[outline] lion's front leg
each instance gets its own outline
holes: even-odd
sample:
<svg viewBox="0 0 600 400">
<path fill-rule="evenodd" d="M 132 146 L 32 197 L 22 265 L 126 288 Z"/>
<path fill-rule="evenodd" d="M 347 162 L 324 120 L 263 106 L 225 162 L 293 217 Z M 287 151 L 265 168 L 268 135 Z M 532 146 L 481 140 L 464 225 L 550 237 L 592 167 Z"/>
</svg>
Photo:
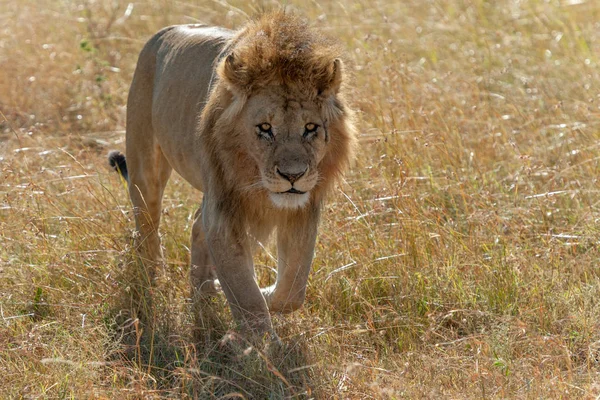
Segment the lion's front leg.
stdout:
<svg viewBox="0 0 600 400">
<path fill-rule="evenodd" d="M 227 222 L 213 215 L 203 219 L 203 224 L 206 234 L 206 240 L 211 256 L 216 268 L 216 273 L 222 289 L 226 296 L 235 321 L 240 325 L 242 331 L 253 334 L 274 333 L 267 305 L 258 285 L 255 280 L 251 253 L 246 234 Z"/>
<path fill-rule="evenodd" d="M 261 289 L 271 312 L 291 312 L 297 310 L 303 305 L 306 293 L 306 286 L 313 258 L 319 217 L 319 213 L 317 209 L 314 213 L 307 213 L 289 224 L 287 229 L 278 228 L 277 240 L 278 254 L 278 271 L 275 285 Z"/>
</svg>

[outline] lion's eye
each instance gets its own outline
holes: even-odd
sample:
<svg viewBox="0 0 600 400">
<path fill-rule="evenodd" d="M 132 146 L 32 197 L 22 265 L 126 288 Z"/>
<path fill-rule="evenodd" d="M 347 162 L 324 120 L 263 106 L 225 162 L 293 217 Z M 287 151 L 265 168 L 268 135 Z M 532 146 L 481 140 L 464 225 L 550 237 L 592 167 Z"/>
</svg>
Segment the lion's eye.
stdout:
<svg viewBox="0 0 600 400">
<path fill-rule="evenodd" d="M 313 123 L 309 123 L 305 125 L 306 132 L 311 133 L 316 131 L 318 127 L 319 126 Z"/>
<path fill-rule="evenodd" d="M 262 123 L 258 125 L 257 126 L 257 132 L 258 136 L 268 141 L 273 141 L 274 137 L 271 124 L 267 123 Z"/>
<path fill-rule="evenodd" d="M 311 138 L 315 136 L 319 125 L 318 125 L 314 123 L 307 123 L 305 126 L 305 131 L 303 135 L 304 138 Z"/>
</svg>

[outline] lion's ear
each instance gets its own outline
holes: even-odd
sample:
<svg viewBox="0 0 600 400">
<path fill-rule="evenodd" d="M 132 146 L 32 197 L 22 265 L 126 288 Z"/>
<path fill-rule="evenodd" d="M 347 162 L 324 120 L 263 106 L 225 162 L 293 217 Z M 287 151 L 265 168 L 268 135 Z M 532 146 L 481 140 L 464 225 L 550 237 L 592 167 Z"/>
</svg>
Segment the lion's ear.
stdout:
<svg viewBox="0 0 600 400">
<path fill-rule="evenodd" d="M 343 65 L 341 59 L 337 58 L 334 62 L 327 67 L 325 72 L 323 81 L 318 89 L 320 94 L 328 95 L 329 94 L 337 94 L 340 89 L 342 81 L 343 69 Z"/>
<path fill-rule="evenodd" d="M 236 56 L 234 53 L 230 53 L 225 59 L 222 63 L 219 69 L 219 74 L 221 78 L 228 82 L 230 86 L 239 90 L 243 91 L 245 84 L 245 76 L 242 65 L 238 61 Z"/>
</svg>

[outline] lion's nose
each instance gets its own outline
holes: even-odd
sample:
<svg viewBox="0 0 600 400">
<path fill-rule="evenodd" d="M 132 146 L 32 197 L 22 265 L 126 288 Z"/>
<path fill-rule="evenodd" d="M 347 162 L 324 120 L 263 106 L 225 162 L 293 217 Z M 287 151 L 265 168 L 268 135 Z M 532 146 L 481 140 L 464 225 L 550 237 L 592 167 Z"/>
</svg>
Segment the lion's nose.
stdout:
<svg viewBox="0 0 600 400">
<path fill-rule="evenodd" d="M 304 169 L 300 171 L 289 170 L 283 170 L 283 171 L 278 167 L 277 166 L 276 170 L 278 174 L 287 180 L 292 184 L 302 177 L 307 171 L 309 167 L 304 167 Z"/>
</svg>

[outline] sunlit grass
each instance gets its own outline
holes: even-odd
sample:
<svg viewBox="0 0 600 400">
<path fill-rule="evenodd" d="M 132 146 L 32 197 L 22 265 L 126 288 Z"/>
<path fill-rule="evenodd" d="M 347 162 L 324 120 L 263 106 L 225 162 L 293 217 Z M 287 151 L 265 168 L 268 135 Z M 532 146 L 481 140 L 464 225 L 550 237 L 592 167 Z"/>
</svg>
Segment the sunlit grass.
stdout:
<svg viewBox="0 0 600 400">
<path fill-rule="evenodd" d="M 325 209 L 304 311 L 274 318 L 284 349 L 250 349 L 242 339 L 221 340 L 233 325 L 223 297 L 207 305 L 207 325 L 195 334 L 188 285 L 189 237 L 193 216 L 201 196 L 175 175 L 167 188 L 161 229 L 168 265 L 160 274 L 152 305 L 158 328 L 151 338 L 137 318 L 135 262 L 131 247 L 133 223 L 125 184 L 105 166 L 107 151 L 124 148 L 125 101 L 137 55 L 147 37 L 165 25 L 197 21 L 237 28 L 257 10 L 277 3 L 174 1 L 61 2 L 25 0 L 0 4 L 0 359 L 0 391 L 2 397 L 219 398 L 228 394 L 259 398 L 595 398 L 600 395 L 599 270 L 600 77 L 598 55 L 600 5 L 592 1 L 462 1 L 458 0 L 292 3 L 318 27 L 339 38 L 346 47 L 354 101 L 361 120 L 358 160 Z M 273 281 L 273 248 L 269 246 L 256 257 L 258 280 L 264 285 Z"/>
</svg>

